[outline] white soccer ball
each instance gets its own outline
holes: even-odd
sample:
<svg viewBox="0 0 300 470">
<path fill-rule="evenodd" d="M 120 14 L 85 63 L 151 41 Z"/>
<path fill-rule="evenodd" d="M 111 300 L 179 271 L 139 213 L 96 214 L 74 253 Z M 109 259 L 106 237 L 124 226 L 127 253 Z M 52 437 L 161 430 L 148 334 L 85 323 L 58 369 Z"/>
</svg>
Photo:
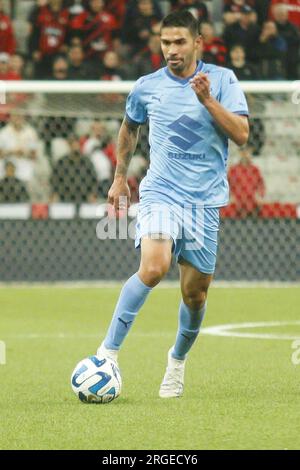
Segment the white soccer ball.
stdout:
<svg viewBox="0 0 300 470">
<path fill-rule="evenodd" d="M 122 385 L 120 372 L 117 363 L 105 357 L 91 356 L 79 362 L 72 373 L 71 380 L 71 385 L 73 390 L 80 400 L 85 403 L 109 403 L 120 395 Z"/>
</svg>

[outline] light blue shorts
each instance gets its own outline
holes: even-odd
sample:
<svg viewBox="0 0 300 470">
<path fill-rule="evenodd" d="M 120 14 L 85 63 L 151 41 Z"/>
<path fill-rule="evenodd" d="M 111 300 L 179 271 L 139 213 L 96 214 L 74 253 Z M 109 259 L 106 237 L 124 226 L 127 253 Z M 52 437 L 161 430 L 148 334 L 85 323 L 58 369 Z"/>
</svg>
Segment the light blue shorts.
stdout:
<svg viewBox="0 0 300 470">
<path fill-rule="evenodd" d="M 194 268 L 203 273 L 210 274 L 214 273 L 216 263 L 217 249 L 217 243 L 219 227 L 219 208 L 206 207 L 200 204 L 180 204 L 174 201 L 168 196 L 162 193 L 150 191 L 140 199 L 137 219 L 135 241 L 135 247 L 139 249 L 142 238 L 148 236 L 155 238 L 155 235 L 163 234 L 173 239 L 173 246 L 172 250 L 178 262 L 185 260 L 191 264 Z"/>
</svg>

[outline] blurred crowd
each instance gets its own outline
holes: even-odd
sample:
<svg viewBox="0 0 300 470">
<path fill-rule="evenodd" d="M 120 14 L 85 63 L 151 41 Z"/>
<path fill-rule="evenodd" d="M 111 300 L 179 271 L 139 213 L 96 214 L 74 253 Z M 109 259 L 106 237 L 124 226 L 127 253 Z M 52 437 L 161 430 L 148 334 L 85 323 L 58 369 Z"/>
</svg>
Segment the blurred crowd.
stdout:
<svg viewBox="0 0 300 470">
<path fill-rule="evenodd" d="M 160 49 L 160 21 L 166 12 L 178 9 L 189 9 L 199 19 L 199 29 L 204 40 L 203 61 L 230 67 L 240 80 L 265 80 L 298 79 L 299 73 L 300 0 L 224 0 L 221 24 L 212 22 L 212 9 L 208 8 L 210 1 L 184 0 L 63 0 L 36 0 L 28 19 L 27 52 L 20 54 L 12 22 L 0 0 L 0 80 L 42 79 L 59 80 L 133 80 L 142 75 L 153 72 L 165 64 Z M 120 124 L 118 120 L 86 118 L 82 123 L 79 118 L 62 115 L 61 96 L 58 100 L 60 114 L 54 113 L 37 117 L 26 113 L 26 107 L 22 108 L 28 98 L 25 94 L 9 94 L 7 105 L 0 108 L 0 203 L 31 202 L 94 202 L 106 198 L 116 166 L 116 135 Z M 260 118 L 251 120 L 251 136 L 248 149 L 242 151 L 240 163 L 229 172 L 231 191 L 231 210 L 240 215 L 256 214 L 262 203 L 265 191 L 263 179 L 258 169 L 250 160 L 249 155 L 258 156 L 264 143 L 264 126 Z M 138 148 L 129 168 L 129 181 L 133 202 L 138 200 L 138 186 L 148 167 L 148 148 Z M 101 95 L 101 102 L 110 109 L 112 96 Z M 46 108 L 55 106 L 55 94 L 47 96 Z M 113 99 L 119 99 L 116 93 Z"/>
<path fill-rule="evenodd" d="M 100 200 L 106 199 L 108 190 L 111 184 L 116 163 L 116 154 L 115 139 L 112 139 L 108 124 L 103 121 L 96 119 L 89 123 L 88 132 L 81 135 L 69 134 L 67 138 L 56 137 L 51 140 L 50 159 L 46 157 L 42 142 L 33 126 L 20 114 L 12 111 L 9 122 L 0 130 L 0 203 L 17 203 L 42 201 L 46 203 L 63 202 L 71 202 L 76 204 L 87 203 L 95 203 Z M 228 176 L 231 190 L 230 210 L 236 216 L 243 217 L 251 215 L 258 215 L 265 193 L 264 181 L 259 169 L 253 162 L 251 157 L 252 148 L 248 146 L 240 150 L 240 161 L 230 168 Z M 132 202 L 138 202 L 138 187 L 141 180 L 144 176 L 148 165 L 146 158 L 137 153 L 131 160 L 128 173 L 128 181 L 132 196 Z"/>
<path fill-rule="evenodd" d="M 45 148 L 45 139 L 40 139 L 33 125 L 29 123 L 26 117 L 17 112 L 13 111 L 8 122 L 0 131 L 0 203 L 42 202 L 47 204 L 56 202 L 93 203 L 106 199 L 109 188 L 112 182 L 116 163 L 116 140 L 113 136 L 113 129 L 110 125 L 116 126 L 117 122 L 96 119 L 82 123 L 77 120 L 76 133 L 68 133 L 67 137 L 57 136 L 52 138 L 49 142 L 49 148 Z M 227 210 L 231 216 L 240 217 L 258 215 L 264 202 L 265 186 L 263 177 L 259 169 L 253 161 L 253 147 L 249 145 L 239 150 L 240 161 L 230 167 L 228 177 L 231 190 L 231 199 Z M 132 194 L 131 202 L 138 202 L 138 187 L 148 168 L 148 162 L 143 153 L 138 151 L 131 160 L 128 172 L 128 183 Z"/>
<path fill-rule="evenodd" d="M 40 139 L 34 127 L 25 116 L 13 110 L 8 122 L 0 131 L 0 204 L 33 203 L 37 210 L 39 205 L 42 212 L 35 215 L 43 218 L 43 206 L 58 202 L 78 204 L 87 203 L 91 204 L 106 200 L 108 191 L 112 181 L 116 163 L 116 140 L 113 136 L 113 128 L 109 125 L 117 123 L 96 119 L 85 122 L 80 133 L 80 123 L 77 121 L 77 133 L 71 133 L 66 137 L 55 137 L 50 140 L 50 147 L 46 150 L 44 139 Z M 228 176 L 230 188 L 230 204 L 222 210 L 222 216 L 238 218 L 278 215 L 284 217 L 291 217 L 295 212 L 295 207 L 290 204 L 277 206 L 265 201 L 266 189 L 264 177 L 259 167 L 253 159 L 253 148 L 250 144 L 238 150 L 239 158 L 229 169 Z M 138 202 L 138 187 L 148 168 L 148 162 L 144 152 L 137 152 L 131 160 L 128 172 L 128 182 L 131 192 L 131 203 Z"/>
<path fill-rule="evenodd" d="M 48 148 L 45 139 L 40 138 L 35 126 L 30 123 L 26 117 L 16 110 L 11 112 L 9 120 L 0 130 L 0 203 L 33 202 L 71 202 L 79 204 L 84 202 L 92 203 L 106 198 L 108 190 L 112 182 L 116 163 L 116 151 L 114 129 L 110 129 L 108 123 L 97 119 L 87 121 L 83 124 L 77 121 L 76 133 L 69 133 L 66 137 L 58 136 L 51 138 Z M 144 176 L 148 165 L 147 159 L 137 152 L 131 161 L 128 172 L 128 182 L 131 190 L 133 203 L 138 200 L 138 187 L 141 180 Z M 120 124 L 112 121 L 114 127 Z M 84 126 L 84 131 L 80 130 L 80 126 Z"/>
<path fill-rule="evenodd" d="M 28 18 L 27 42 L 26 53 L 20 55 L 12 20 L 4 9 L 4 2 L 0 0 L 0 79 L 8 80 L 27 79 L 76 80 L 131 80 L 160 68 L 164 63 L 160 50 L 159 28 L 162 17 L 171 10 L 188 9 L 199 19 L 199 28 L 204 40 L 203 61 L 233 68 L 239 79 L 245 80 L 268 79 L 272 80 L 287 79 L 293 80 L 299 78 L 299 56 L 300 4 L 299 0 L 223 0 L 223 14 L 221 24 L 213 23 L 209 6 L 213 1 L 183 0 L 76 0 L 36 0 Z"/>
</svg>

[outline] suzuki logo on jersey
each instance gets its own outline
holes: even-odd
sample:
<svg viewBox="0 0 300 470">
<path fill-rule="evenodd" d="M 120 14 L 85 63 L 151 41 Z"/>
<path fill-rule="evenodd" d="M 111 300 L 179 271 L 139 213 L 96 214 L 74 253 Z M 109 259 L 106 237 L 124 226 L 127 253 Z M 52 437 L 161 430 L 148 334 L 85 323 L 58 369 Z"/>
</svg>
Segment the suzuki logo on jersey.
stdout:
<svg viewBox="0 0 300 470">
<path fill-rule="evenodd" d="M 169 137 L 169 140 L 178 147 L 183 150 L 186 151 L 191 148 L 195 144 L 203 140 L 204 139 L 197 134 L 199 133 L 193 132 L 204 127 L 200 123 L 192 119 L 186 115 L 182 115 L 181 117 L 168 126 L 172 130 L 181 136 L 173 136 Z"/>
</svg>

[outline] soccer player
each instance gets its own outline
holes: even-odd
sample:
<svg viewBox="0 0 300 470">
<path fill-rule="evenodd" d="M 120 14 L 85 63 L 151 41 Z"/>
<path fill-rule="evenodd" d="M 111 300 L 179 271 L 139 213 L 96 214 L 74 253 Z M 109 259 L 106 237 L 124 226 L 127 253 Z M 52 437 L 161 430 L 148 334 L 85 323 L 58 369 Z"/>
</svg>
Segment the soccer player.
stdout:
<svg viewBox="0 0 300 470">
<path fill-rule="evenodd" d="M 138 79 L 127 99 L 125 116 L 119 132 L 117 150 L 117 166 L 113 183 L 108 194 L 108 199 L 118 212 L 122 198 L 131 199 L 126 176 L 129 163 L 135 150 L 140 126 L 149 121 L 150 167 L 140 186 L 140 199 L 136 230 L 136 247 L 141 247 L 141 259 L 139 269 L 123 286 L 107 335 L 96 353 L 100 356 L 107 356 L 117 361 L 118 352 L 138 313 L 152 289 L 159 283 L 169 269 L 173 252 L 179 264 L 182 299 L 179 308 L 179 321 L 176 339 L 168 354 L 167 369 L 160 388 L 159 396 L 165 398 L 182 396 L 183 392 L 185 363 L 187 355 L 198 335 L 207 305 L 207 293 L 215 269 L 219 220 L 219 208 L 228 203 L 228 184 L 226 174 L 229 137 L 240 147 L 247 142 L 249 134 L 247 102 L 234 73 L 228 69 L 204 63 L 197 59 L 202 50 L 202 39 L 198 32 L 198 24 L 191 13 L 184 11 L 170 13 L 163 19 L 161 29 L 161 47 L 167 66 Z"/>
</svg>

